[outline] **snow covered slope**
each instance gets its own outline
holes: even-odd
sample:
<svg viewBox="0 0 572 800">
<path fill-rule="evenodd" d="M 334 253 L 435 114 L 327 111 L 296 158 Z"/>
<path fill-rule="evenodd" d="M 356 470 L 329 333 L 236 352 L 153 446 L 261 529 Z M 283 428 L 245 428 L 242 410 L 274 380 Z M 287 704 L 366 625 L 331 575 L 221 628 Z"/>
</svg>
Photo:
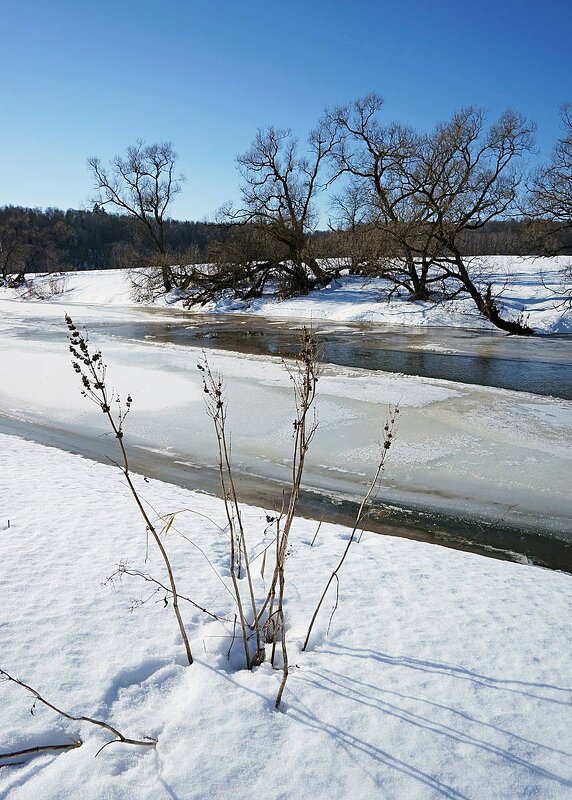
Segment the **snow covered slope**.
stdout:
<svg viewBox="0 0 572 800">
<path fill-rule="evenodd" d="M 356 277 L 345 277 L 326 288 L 312 292 L 309 296 L 280 301 L 271 296 L 247 304 L 224 299 L 195 310 L 201 312 L 247 313 L 276 318 L 292 318 L 399 325 L 487 328 L 492 326 L 479 316 L 472 301 L 466 298 L 439 305 L 425 302 L 412 303 L 398 298 L 387 303 L 385 281 Z M 475 259 L 482 283 L 492 282 L 494 294 L 500 294 L 500 301 L 514 317 L 523 312 L 531 327 L 541 333 L 572 333 L 572 311 L 562 306 L 562 281 L 559 273 L 571 261 L 570 257 L 541 258 L 506 256 L 489 256 Z M 126 271 L 108 270 L 70 273 L 65 292 L 51 301 L 69 306 L 75 303 L 124 306 L 132 303 L 129 278 Z M 0 289 L 0 297 L 19 299 L 23 293 L 19 290 Z M 177 295 L 160 299 L 158 304 L 180 304 Z"/>
<path fill-rule="evenodd" d="M 38 703 L 30 715 L 32 697 L 13 683 L 0 683 L 1 752 L 82 738 L 84 745 L 68 752 L 37 755 L 18 766 L 0 768 L 0 797 L 12 800 L 207 800 L 245 800 L 258 797 L 286 800 L 415 800 L 572 797 L 572 665 L 570 661 L 572 576 L 369 533 L 353 549 L 341 575 L 339 608 L 326 635 L 333 597 L 326 602 L 308 653 L 299 650 L 316 599 L 347 541 L 348 530 L 324 523 L 312 548 L 315 523 L 296 520 L 287 567 L 287 619 L 292 668 L 281 713 L 272 708 L 280 677 L 267 662 L 251 674 L 238 668 L 238 643 L 227 660 L 233 625 L 211 619 L 188 605 L 183 610 L 197 663 L 183 667 L 184 653 L 170 608 L 151 586 L 134 577 L 103 585 L 120 560 L 163 580 L 162 568 L 151 546 L 147 554 L 145 531 L 118 470 L 11 437 L 0 436 L 0 534 L 1 538 L 0 593 L 1 667 L 22 679 L 67 711 L 101 718 L 128 736 L 156 736 L 157 749 L 114 744 L 93 757 L 108 738 L 101 729 L 63 719 Z M 233 619 L 221 502 L 161 483 L 137 481 L 149 507 L 163 513 L 183 510 L 166 538 L 181 592 L 220 616 Z M 263 511 L 245 507 L 244 516 L 253 553 L 269 540 Z M 257 567 L 257 595 L 265 595 Z"/>
</svg>

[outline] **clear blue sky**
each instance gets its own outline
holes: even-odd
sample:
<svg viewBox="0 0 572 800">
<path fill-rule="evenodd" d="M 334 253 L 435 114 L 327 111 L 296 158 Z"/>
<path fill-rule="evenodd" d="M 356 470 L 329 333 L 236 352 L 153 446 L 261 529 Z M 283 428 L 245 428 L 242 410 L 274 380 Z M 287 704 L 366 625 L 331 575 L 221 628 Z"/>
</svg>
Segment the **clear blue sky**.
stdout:
<svg viewBox="0 0 572 800">
<path fill-rule="evenodd" d="M 538 154 L 546 157 L 559 132 L 559 105 L 572 99 L 572 64 L 570 58 L 572 0 L 400 0 L 346 0 L 265 0 L 164 0 L 160 2 L 116 0 L 0 0 L 1 31 L 0 205 L 84 207 L 91 190 L 85 159 L 96 154 L 106 161 L 140 137 L 148 141 L 172 140 L 188 180 L 171 213 L 181 219 L 209 218 L 223 202 L 237 198 L 236 154 L 246 150 L 258 127 L 268 124 L 290 128 L 302 138 L 326 106 L 346 102 L 373 90 L 386 98 L 385 117 L 428 129 L 462 105 L 478 104 L 494 115 L 510 105 L 538 122 Z"/>
</svg>

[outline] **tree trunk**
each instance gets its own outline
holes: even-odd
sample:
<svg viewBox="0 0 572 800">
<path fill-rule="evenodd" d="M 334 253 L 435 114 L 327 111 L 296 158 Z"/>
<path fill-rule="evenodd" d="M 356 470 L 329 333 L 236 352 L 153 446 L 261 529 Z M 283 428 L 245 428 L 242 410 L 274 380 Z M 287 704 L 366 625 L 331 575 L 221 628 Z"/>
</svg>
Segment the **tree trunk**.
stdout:
<svg viewBox="0 0 572 800">
<path fill-rule="evenodd" d="M 330 281 L 331 275 L 323 269 L 315 258 L 311 257 L 306 259 L 306 264 L 316 279 L 316 282 L 314 282 L 314 287 L 317 283 L 325 287 Z"/>
<path fill-rule="evenodd" d="M 173 277 L 171 268 L 166 264 L 162 264 L 162 277 L 165 290 L 166 293 L 170 292 L 173 287 Z"/>
<path fill-rule="evenodd" d="M 457 253 L 455 256 L 455 260 L 458 271 L 458 277 L 469 294 L 482 315 L 498 328 L 511 334 L 520 335 L 534 335 L 534 331 L 525 323 L 518 319 L 514 321 L 508 320 L 502 317 L 498 304 L 492 294 L 492 284 L 488 284 L 484 297 L 473 282 L 465 266 L 461 256 Z"/>
<path fill-rule="evenodd" d="M 427 287 L 426 278 L 427 280 L 427 269 L 423 268 L 420 274 L 412 254 L 407 257 L 407 269 L 411 283 L 409 300 L 414 301 L 426 301 L 430 299 L 430 293 Z"/>
</svg>

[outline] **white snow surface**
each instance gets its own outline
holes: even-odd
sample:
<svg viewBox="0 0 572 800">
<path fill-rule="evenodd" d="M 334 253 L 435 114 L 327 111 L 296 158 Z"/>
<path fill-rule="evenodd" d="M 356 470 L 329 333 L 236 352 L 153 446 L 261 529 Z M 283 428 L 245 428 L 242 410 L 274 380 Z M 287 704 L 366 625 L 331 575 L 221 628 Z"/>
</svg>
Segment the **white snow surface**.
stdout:
<svg viewBox="0 0 572 800">
<path fill-rule="evenodd" d="M 245 313 L 280 319 L 289 318 L 416 326 L 488 328 L 494 327 L 479 315 L 472 300 L 467 297 L 442 304 L 426 302 L 411 302 L 401 297 L 387 301 L 387 284 L 384 280 L 347 276 L 307 296 L 280 301 L 273 295 L 247 303 L 225 298 L 194 309 L 197 313 Z M 472 258 L 471 270 L 478 275 L 479 284 L 485 287 L 490 282 L 508 316 L 514 318 L 521 314 L 532 328 L 539 333 L 572 333 L 572 310 L 564 304 L 562 269 L 570 265 L 571 257 L 563 256 L 548 258 L 508 256 L 488 256 Z M 106 270 L 69 273 L 65 292 L 50 301 L 65 304 L 93 304 L 125 307 L 132 304 L 129 276 L 126 271 Z M 158 305 L 181 305 L 180 295 L 174 292 L 156 301 Z M 27 296 L 27 291 L 0 289 L 0 297 L 15 299 Z M 42 278 L 28 276 L 33 281 L 42 282 Z"/>
<path fill-rule="evenodd" d="M 296 519 L 287 564 L 286 610 L 291 669 L 281 712 L 272 707 L 281 675 L 267 662 L 251 673 L 241 669 L 240 646 L 235 642 L 230 660 L 225 656 L 232 639 L 232 623 L 216 621 L 184 603 L 183 612 L 196 661 L 188 668 L 170 604 L 166 607 L 151 585 L 129 575 L 109 586 L 104 583 L 120 560 L 165 582 L 165 573 L 118 470 L 13 437 L 0 435 L 0 534 L 1 538 L 0 593 L 1 667 L 37 689 L 44 697 L 70 713 L 101 718 L 128 736 L 158 738 L 156 749 L 114 743 L 93 758 L 110 736 L 92 725 L 68 721 L 37 703 L 31 716 L 32 696 L 13 683 L 0 683 L 1 752 L 81 738 L 85 743 L 76 750 L 34 756 L 18 766 L 0 768 L 0 797 L 15 800 L 169 800 L 244 800 L 251 798 L 333 800 L 430 800 L 434 798 L 538 798 L 556 800 L 572 796 L 572 752 L 571 575 L 491 559 L 417 542 L 367 533 L 352 549 L 340 575 L 339 607 L 326 634 L 334 596 L 326 600 L 307 653 L 300 648 L 316 600 L 348 540 L 349 530 L 324 523 L 312 548 L 316 523 Z M 221 617 L 233 618 L 222 502 L 178 487 L 135 478 L 147 507 L 160 514 L 181 511 L 165 539 L 182 593 Z M 244 507 L 243 513 L 252 554 L 270 542 L 263 510 Z M 257 597 L 265 596 L 258 558 L 255 571 Z M 128 612 L 130 604 L 151 597 L 144 605 Z"/>
</svg>

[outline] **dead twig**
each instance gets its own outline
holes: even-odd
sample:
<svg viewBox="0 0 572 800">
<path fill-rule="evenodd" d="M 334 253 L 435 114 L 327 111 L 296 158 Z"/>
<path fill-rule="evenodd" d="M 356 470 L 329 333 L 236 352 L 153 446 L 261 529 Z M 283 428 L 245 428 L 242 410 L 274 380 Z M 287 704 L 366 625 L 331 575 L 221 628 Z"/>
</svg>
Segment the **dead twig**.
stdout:
<svg viewBox="0 0 572 800">
<path fill-rule="evenodd" d="M 306 651 L 314 624 L 324 600 L 332 583 L 336 579 L 336 601 L 329 621 L 328 632 L 334 615 L 338 607 L 339 595 L 339 581 L 338 574 L 347 556 L 365 515 L 365 507 L 377 485 L 384 468 L 388 453 L 393 441 L 397 417 L 400 407 L 396 406 L 390 414 L 390 419 L 385 423 L 381 455 L 375 474 L 359 507 L 350 537 L 339 561 L 332 573 L 319 600 L 311 619 L 302 650 Z"/>
<path fill-rule="evenodd" d="M 43 752 L 56 751 L 61 751 L 78 748 L 84 743 L 80 738 L 79 740 L 73 741 L 66 743 L 46 745 L 41 745 L 20 750 L 3 753 L 0 753 L 0 759 L 16 758 L 17 757 L 31 755 Z M 13 766 L 18 764 L 26 763 L 22 761 L 11 764 L 2 764 L 0 767 Z"/>
<path fill-rule="evenodd" d="M 310 544 L 311 547 L 313 547 L 322 525 L 324 517 L 322 516 L 320 520 L 317 528 L 313 538 Z"/>
<path fill-rule="evenodd" d="M 72 721 L 85 722 L 104 729 L 113 734 L 116 738 L 106 743 L 103 747 L 115 743 L 120 743 L 151 747 L 155 747 L 157 740 L 151 737 L 144 737 L 144 739 L 135 739 L 124 735 L 114 727 L 105 722 L 83 715 L 73 715 L 61 709 L 46 699 L 36 690 L 27 684 L 11 675 L 3 669 L 0 668 L 0 676 L 3 676 L 7 681 L 15 683 L 30 693 L 40 702 L 58 714 Z M 98 755 L 102 748 L 95 754 Z M 80 746 L 76 744 L 74 746 Z"/>
<path fill-rule="evenodd" d="M 156 585 L 157 589 L 165 592 L 165 600 L 172 594 L 171 589 L 163 583 L 149 574 L 136 569 L 129 568 L 124 564 L 120 563 L 115 571 L 106 579 L 105 584 L 113 584 L 117 577 L 121 578 L 124 575 L 138 577 L 145 581 Z M 219 616 L 194 601 L 190 598 L 179 593 L 178 598 L 187 602 L 206 615 L 218 621 L 227 622 L 233 622 L 228 618 Z"/>
<path fill-rule="evenodd" d="M 123 423 L 130 410 L 132 401 L 131 396 L 127 396 L 125 410 L 123 410 L 118 397 L 110 396 L 106 386 L 106 367 L 100 351 L 89 352 L 87 336 L 82 335 L 73 322 L 70 316 L 66 314 L 65 319 L 68 329 L 69 349 L 73 357 L 72 364 L 74 371 L 80 376 L 83 388 L 81 394 L 98 406 L 107 418 L 120 447 L 123 464 L 119 465 L 146 526 L 147 531 L 151 534 L 161 555 L 168 575 L 173 608 L 184 645 L 189 665 L 193 663 L 193 658 L 189 640 L 179 608 L 177 587 L 169 557 L 163 544 L 159 533 L 149 517 L 131 477 L 128 458 L 123 439 Z M 111 406 L 113 399 L 117 405 L 117 417 L 112 413 Z M 170 527 L 172 520 L 166 527 Z"/>
</svg>

